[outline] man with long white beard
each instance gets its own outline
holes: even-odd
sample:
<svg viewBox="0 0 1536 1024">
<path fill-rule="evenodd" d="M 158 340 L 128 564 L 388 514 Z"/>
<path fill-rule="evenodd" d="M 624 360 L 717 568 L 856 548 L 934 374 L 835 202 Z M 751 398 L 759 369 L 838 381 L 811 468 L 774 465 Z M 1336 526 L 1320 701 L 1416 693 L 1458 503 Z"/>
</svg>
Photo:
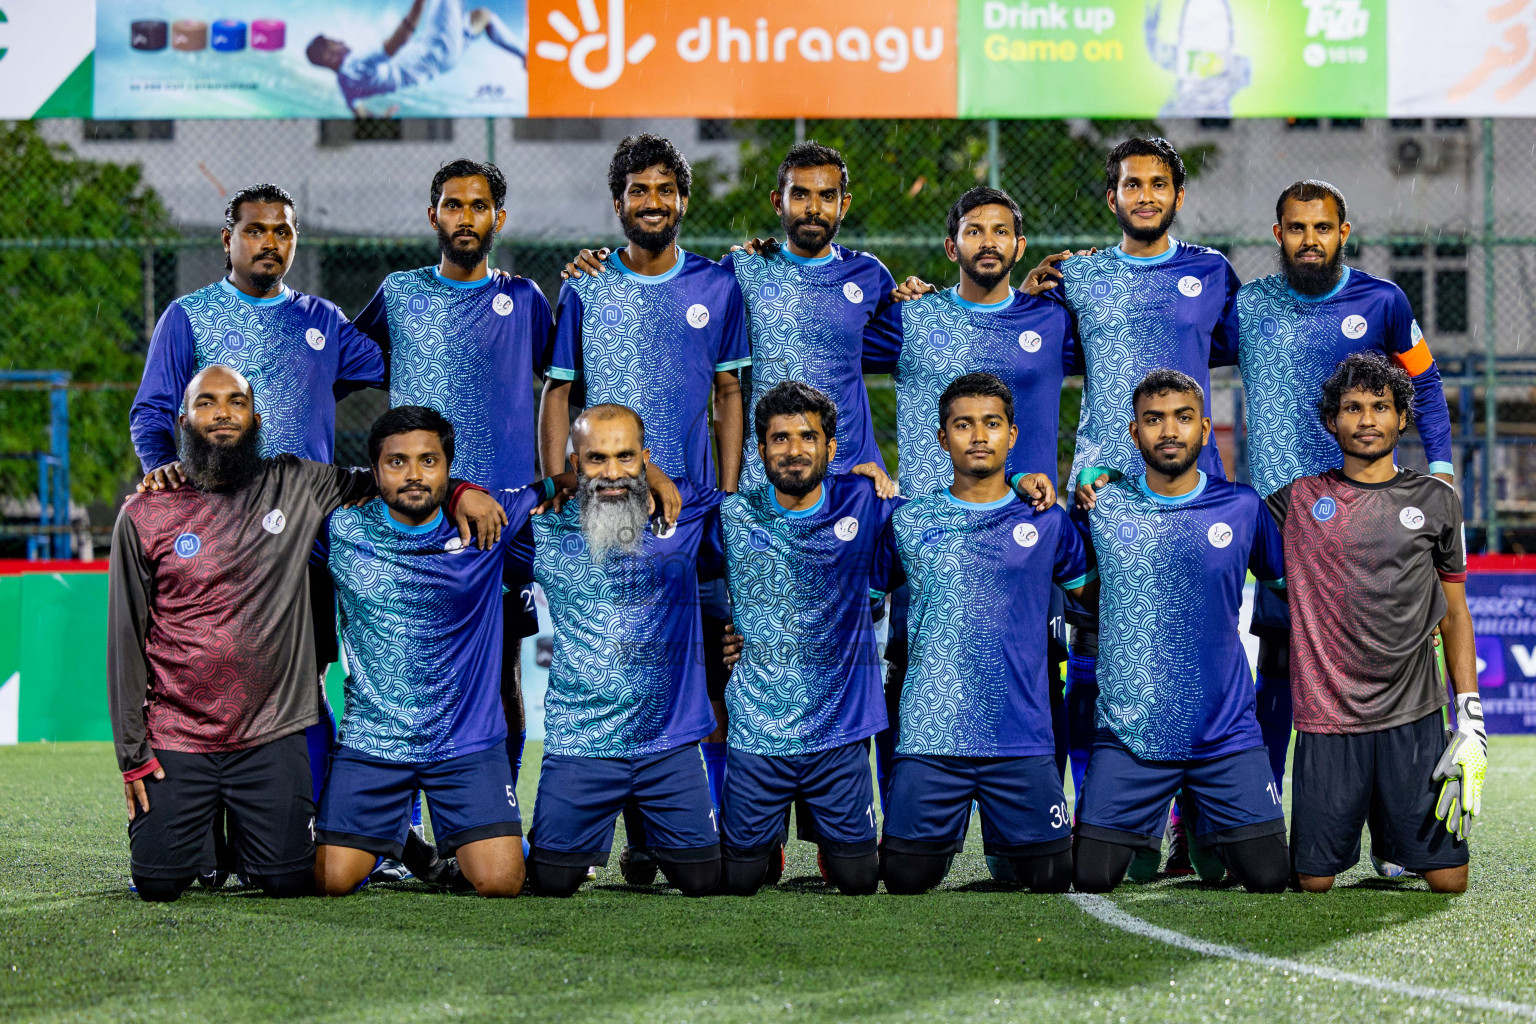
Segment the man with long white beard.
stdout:
<svg viewBox="0 0 1536 1024">
<path fill-rule="evenodd" d="M 669 882 L 690 897 L 714 891 L 721 875 L 718 825 L 697 743 L 716 728 L 705 686 L 698 583 L 702 559 L 705 578 L 719 574 L 721 558 L 712 527 L 723 492 L 697 490 L 683 478 L 675 480 L 684 504 L 675 524 L 663 522 L 645 478 L 649 457 L 642 418 L 624 405 L 606 404 L 589 407 L 572 425 L 570 462 L 578 477 L 577 494 L 557 513 L 535 517 L 511 543 L 508 572 L 542 584 L 555 630 L 546 704 L 544 753 L 531 833 L 528 878 L 536 894 L 569 897 L 587 877 L 588 867 L 608 862 L 616 816 L 632 800 L 642 816 L 649 846 Z"/>
</svg>

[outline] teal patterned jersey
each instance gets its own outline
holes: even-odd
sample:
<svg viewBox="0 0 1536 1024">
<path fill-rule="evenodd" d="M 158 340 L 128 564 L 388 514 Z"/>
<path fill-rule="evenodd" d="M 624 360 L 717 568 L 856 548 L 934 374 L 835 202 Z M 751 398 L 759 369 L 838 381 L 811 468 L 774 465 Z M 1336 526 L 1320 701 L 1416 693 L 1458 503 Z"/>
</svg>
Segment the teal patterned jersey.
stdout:
<svg viewBox="0 0 1536 1024">
<path fill-rule="evenodd" d="M 860 476 L 838 475 L 825 478 L 820 500 L 802 513 L 785 511 L 768 483 L 725 499 L 719 515 L 736 631 L 745 637 L 741 660 L 733 667 L 725 697 L 730 711 L 729 745 L 757 755 L 794 755 L 823 751 L 869 737 L 886 727 L 882 671 L 872 623 L 871 591 L 883 592 L 891 561 L 889 521 L 893 504 L 878 497 L 871 482 Z"/>
</svg>

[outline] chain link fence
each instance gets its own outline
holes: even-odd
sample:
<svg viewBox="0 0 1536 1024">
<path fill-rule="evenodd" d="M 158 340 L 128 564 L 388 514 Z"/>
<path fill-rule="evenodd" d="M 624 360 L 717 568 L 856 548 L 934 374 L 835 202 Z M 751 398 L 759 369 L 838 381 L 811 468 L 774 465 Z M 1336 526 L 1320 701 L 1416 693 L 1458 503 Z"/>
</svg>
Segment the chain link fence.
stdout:
<svg viewBox="0 0 1536 1024">
<path fill-rule="evenodd" d="M 682 236 L 684 246 L 713 258 L 744 238 L 780 232 L 768 198 L 782 151 L 800 137 L 840 147 L 849 162 L 854 201 L 839 241 L 877 253 L 894 273 L 952 284 L 956 272 L 941 250 L 945 212 L 963 189 L 982 182 L 1000 185 L 1021 201 L 1032 258 L 1063 248 L 1114 243 L 1119 233 L 1104 203 L 1103 153 L 1130 134 L 1162 133 L 1178 144 L 1192 175 L 1176 235 L 1223 249 L 1245 281 L 1274 271 L 1274 197 L 1297 178 L 1322 177 L 1344 189 L 1355 229 L 1348 258 L 1364 270 L 1396 280 L 1408 295 L 1445 373 L 1472 547 L 1480 547 L 1491 521 L 1503 550 L 1536 550 L 1536 350 L 1536 194 L 1527 169 L 1536 148 L 1536 122 L 1336 120 L 1012 121 L 423 120 L 396 121 L 49 121 L 0 124 L 0 370 L 68 370 L 69 469 L 77 529 L 109 530 L 116 503 L 136 476 L 126 416 L 155 320 L 168 302 L 223 275 L 219 230 L 228 193 L 253 181 L 277 181 L 296 197 L 302 237 L 288 283 L 358 314 L 386 273 L 437 261 L 426 214 L 430 176 L 447 159 L 463 156 L 496 161 L 509 179 L 508 222 L 493 259 L 497 266 L 535 279 L 553 300 L 561 267 L 581 246 L 622 240 L 606 186 L 606 166 L 616 142 L 631 131 L 652 130 L 672 138 L 694 164 L 695 185 Z M 39 522 L 39 462 L 53 440 L 48 388 L 0 380 L 0 514 L 13 526 L 0 554 L 16 554 L 19 535 Z M 385 405 L 382 394 L 365 392 L 344 400 L 338 414 L 338 460 L 361 462 L 366 427 Z M 1240 473 L 1241 395 L 1232 374 L 1219 373 L 1213 412 Z M 894 463 L 894 398 L 887 379 L 869 378 L 877 432 Z M 1061 452 L 1069 459 L 1078 394 L 1070 388 L 1063 401 Z"/>
</svg>

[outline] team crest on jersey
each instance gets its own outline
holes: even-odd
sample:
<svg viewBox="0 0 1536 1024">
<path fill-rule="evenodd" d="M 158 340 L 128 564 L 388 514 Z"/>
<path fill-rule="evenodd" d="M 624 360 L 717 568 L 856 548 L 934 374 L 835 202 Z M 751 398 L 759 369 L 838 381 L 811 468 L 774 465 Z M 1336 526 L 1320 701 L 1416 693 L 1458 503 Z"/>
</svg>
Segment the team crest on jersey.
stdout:
<svg viewBox="0 0 1536 1024">
<path fill-rule="evenodd" d="M 749 546 L 754 550 L 761 552 L 769 550 L 771 542 L 771 538 L 768 532 L 760 527 L 752 529 L 749 534 L 748 541 Z"/>
<path fill-rule="evenodd" d="M 757 293 L 760 300 L 771 303 L 776 301 L 780 298 L 782 291 L 780 285 L 775 282 L 770 281 L 766 281 L 760 284 Z"/>
<path fill-rule="evenodd" d="M 363 561 L 371 561 L 375 559 L 377 555 L 376 549 L 373 543 L 367 540 L 364 540 L 357 543 L 355 547 L 356 553 L 359 559 Z"/>
<path fill-rule="evenodd" d="M 421 315 L 426 313 L 430 305 L 430 302 L 427 296 L 422 294 L 413 294 L 408 299 L 406 304 L 408 312 L 413 315 Z"/>
<path fill-rule="evenodd" d="M 951 334 L 946 330 L 937 328 L 930 331 L 928 335 L 928 341 L 931 347 L 941 350 L 946 349 L 949 345 L 952 339 Z"/>
<path fill-rule="evenodd" d="M 505 316 L 510 315 L 514 307 L 514 303 L 511 297 L 504 293 L 496 295 L 492 302 L 492 308 L 494 312 L 501 316 Z"/>
<path fill-rule="evenodd" d="M 263 529 L 274 536 L 282 533 L 286 525 L 286 517 L 281 509 L 275 508 L 264 516 L 261 522 Z"/>
<path fill-rule="evenodd" d="M 1399 521 L 1406 528 L 1410 530 L 1416 530 L 1424 526 L 1426 518 L 1422 510 L 1414 506 L 1406 506 L 1399 512 Z"/>
<path fill-rule="evenodd" d="M 842 290 L 845 297 L 850 303 L 858 304 L 862 302 L 864 296 L 861 287 L 856 283 L 852 281 L 844 282 Z"/>
<path fill-rule="evenodd" d="M 921 542 L 925 545 L 933 546 L 939 543 L 944 539 L 946 532 L 944 528 L 940 526 L 931 526 L 925 530 L 921 536 Z"/>
<path fill-rule="evenodd" d="M 182 559 L 189 559 L 195 557 L 201 550 L 201 538 L 195 533 L 187 532 L 179 535 L 173 545 L 175 553 Z"/>
<path fill-rule="evenodd" d="M 834 525 L 833 532 L 838 539 L 844 542 L 849 542 L 856 536 L 859 528 L 859 522 L 855 516 L 845 516 Z"/>
<path fill-rule="evenodd" d="M 1356 314 L 1346 317 L 1341 324 L 1341 332 L 1349 339 L 1356 340 L 1362 337 L 1368 329 L 1368 324 L 1363 316 Z"/>
<path fill-rule="evenodd" d="M 308 328 L 305 333 L 305 340 L 307 344 L 312 350 L 319 351 L 323 350 L 326 341 L 325 336 L 321 331 L 316 328 Z"/>
<path fill-rule="evenodd" d="M 1230 545 L 1234 536 L 1232 528 L 1224 522 L 1217 522 L 1210 526 L 1207 533 L 1209 543 L 1215 548 L 1224 549 Z"/>
<path fill-rule="evenodd" d="M 1128 520 L 1119 524 L 1116 529 L 1116 536 L 1120 542 L 1127 545 L 1136 543 L 1139 539 L 1141 534 L 1139 524 L 1134 521 Z"/>
<path fill-rule="evenodd" d="M 686 319 L 689 325 L 696 329 L 701 329 L 709 323 L 710 315 L 709 309 L 703 303 L 694 303 L 687 308 Z"/>
<path fill-rule="evenodd" d="M 237 352 L 243 350 L 246 345 L 247 340 L 243 332 L 236 329 L 231 329 L 225 332 L 221 340 L 224 347 L 229 350 Z"/>
<path fill-rule="evenodd" d="M 1022 547 L 1027 548 L 1035 546 L 1039 540 L 1039 530 L 1031 523 L 1021 523 L 1016 525 L 1012 533 L 1014 541 Z"/>
<path fill-rule="evenodd" d="M 1203 289 L 1203 282 L 1197 277 L 1190 274 L 1180 278 L 1178 285 L 1178 289 L 1184 296 L 1193 298 L 1199 296 Z"/>
<path fill-rule="evenodd" d="M 578 533 L 569 533 L 560 541 L 560 549 L 567 557 L 578 557 L 585 548 L 584 538 Z"/>
<path fill-rule="evenodd" d="M 1020 346 L 1023 351 L 1031 353 L 1038 352 L 1042 345 L 1042 337 L 1038 332 L 1031 330 L 1025 330 L 1019 334 L 1018 341 Z"/>
<path fill-rule="evenodd" d="M 1332 519 L 1336 513 L 1337 507 L 1335 500 L 1327 495 L 1317 499 L 1312 506 L 1311 513 L 1318 522 L 1326 522 Z"/>
<path fill-rule="evenodd" d="M 609 303 L 605 305 L 600 309 L 599 316 L 600 321 L 606 326 L 611 327 L 617 327 L 622 321 L 623 317 L 623 313 L 620 307 L 616 304 Z"/>
</svg>

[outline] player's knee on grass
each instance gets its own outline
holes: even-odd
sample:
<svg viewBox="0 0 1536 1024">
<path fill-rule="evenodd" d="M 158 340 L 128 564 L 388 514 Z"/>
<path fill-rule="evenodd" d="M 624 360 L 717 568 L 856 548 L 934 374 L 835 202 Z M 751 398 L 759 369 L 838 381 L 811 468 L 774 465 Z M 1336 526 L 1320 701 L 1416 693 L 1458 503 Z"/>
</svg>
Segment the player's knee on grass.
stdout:
<svg viewBox="0 0 1536 1024">
<path fill-rule="evenodd" d="M 541 896 L 563 898 L 572 896 L 587 878 L 586 867 L 543 864 L 535 861 L 529 861 L 527 867 L 527 879 L 534 893 Z"/>
<path fill-rule="evenodd" d="M 268 896 L 275 898 L 295 898 L 315 895 L 315 878 L 312 870 L 296 871 L 270 875 L 254 874 L 250 876 L 251 882 Z"/>
<path fill-rule="evenodd" d="M 766 878 L 772 858 L 776 851 L 776 847 L 759 857 L 751 859 L 721 858 L 721 889 L 725 894 L 741 896 L 752 896 L 761 888 Z"/>
<path fill-rule="evenodd" d="M 843 894 L 853 896 L 874 894 L 878 888 L 880 869 L 878 854 L 873 852 L 857 856 L 839 856 L 823 852 L 823 861 L 829 881 Z"/>
<path fill-rule="evenodd" d="M 658 856 L 658 863 L 669 884 L 681 891 L 684 896 L 694 897 L 713 894 L 720 888 L 722 876 L 721 862 L 719 858 L 698 862 L 676 862 Z"/>
<path fill-rule="evenodd" d="M 1030 857 L 1010 857 L 1009 861 L 1019 882 L 1027 889 L 1040 893 L 1066 893 L 1073 881 L 1073 855 L 1070 849 L 1054 854 Z"/>
<path fill-rule="evenodd" d="M 167 903 L 177 900 L 182 894 L 196 879 L 195 875 L 180 879 L 145 878 L 134 874 L 133 882 L 138 895 L 145 902 Z"/>
<path fill-rule="evenodd" d="M 1283 833 L 1229 843 L 1216 844 L 1217 855 L 1235 879 L 1248 891 L 1258 893 L 1279 893 L 1285 891 L 1291 879 L 1291 871 L 1289 850 Z"/>
<path fill-rule="evenodd" d="M 879 857 L 880 874 L 883 878 L 888 892 L 897 895 L 913 895 L 925 893 L 942 882 L 948 869 L 950 858 L 944 854 L 917 854 L 882 852 Z"/>
<path fill-rule="evenodd" d="M 1124 878 L 1136 851 L 1133 847 L 1080 837 L 1076 841 L 1073 868 L 1073 886 L 1081 893 L 1104 893 L 1112 891 Z"/>
</svg>

